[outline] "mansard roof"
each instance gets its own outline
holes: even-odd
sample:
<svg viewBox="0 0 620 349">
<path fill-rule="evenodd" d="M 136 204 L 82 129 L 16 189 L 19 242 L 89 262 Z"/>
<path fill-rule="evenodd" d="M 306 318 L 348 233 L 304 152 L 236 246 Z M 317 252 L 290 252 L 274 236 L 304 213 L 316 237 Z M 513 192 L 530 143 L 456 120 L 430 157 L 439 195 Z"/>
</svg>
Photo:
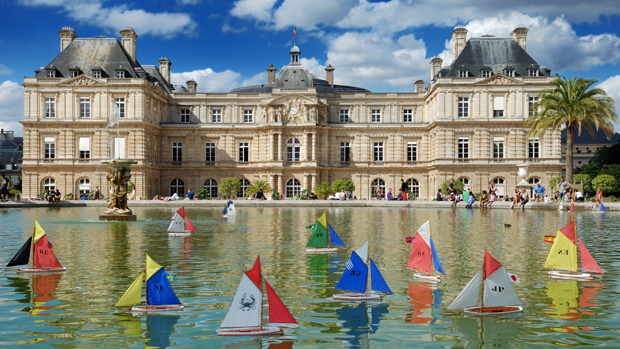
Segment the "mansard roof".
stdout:
<svg viewBox="0 0 620 349">
<path fill-rule="evenodd" d="M 487 68 L 491 70 L 493 75 L 503 73 L 504 70 L 514 70 L 516 76 L 528 76 L 528 69 L 534 69 L 539 70 L 539 76 L 549 76 L 551 71 L 548 69 L 541 69 L 537 62 L 512 38 L 486 37 L 479 38 L 471 38 L 467 43 L 457 58 L 449 68 L 441 70 L 439 77 L 458 77 L 458 71 L 468 71 L 470 77 L 482 77 L 483 68 Z"/>
<path fill-rule="evenodd" d="M 574 135 L 573 145 L 585 144 L 583 145 L 592 144 L 605 144 L 612 145 L 616 144 L 620 142 L 620 134 L 616 133 L 612 134 L 611 139 L 607 139 L 607 137 L 602 129 L 594 130 L 594 137 L 583 127 L 579 136 L 579 130 L 575 128 Z M 564 145 L 566 144 L 566 132 L 561 132 L 561 144 Z"/>
<path fill-rule="evenodd" d="M 364 88 L 342 85 L 330 85 L 326 80 L 319 78 L 313 74 L 311 74 L 313 82 L 313 87 L 316 89 L 317 93 L 370 93 L 370 91 Z M 273 84 L 266 84 L 262 85 L 257 85 L 240 87 L 230 90 L 230 93 L 271 93 L 275 85 Z"/>
</svg>

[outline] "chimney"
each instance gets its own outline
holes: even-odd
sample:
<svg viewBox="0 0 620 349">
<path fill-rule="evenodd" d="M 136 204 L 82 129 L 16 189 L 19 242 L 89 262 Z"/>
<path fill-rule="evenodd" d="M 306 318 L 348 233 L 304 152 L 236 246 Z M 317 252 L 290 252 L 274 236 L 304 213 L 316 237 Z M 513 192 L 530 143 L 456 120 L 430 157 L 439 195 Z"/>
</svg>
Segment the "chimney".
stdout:
<svg viewBox="0 0 620 349">
<path fill-rule="evenodd" d="M 273 83 L 275 79 L 275 75 L 277 68 L 276 68 L 272 65 L 271 65 L 267 68 L 268 74 L 268 79 L 267 84 L 269 84 Z"/>
<path fill-rule="evenodd" d="M 526 44 L 527 34 L 529 30 L 523 25 L 518 25 L 510 34 L 513 39 L 526 51 Z"/>
<path fill-rule="evenodd" d="M 79 36 L 75 33 L 73 28 L 69 27 L 64 27 L 58 32 L 60 36 L 60 50 L 61 52 L 75 39 Z"/>
<path fill-rule="evenodd" d="M 335 68 L 330 65 L 332 64 L 330 64 L 325 68 L 326 74 L 326 79 L 330 85 L 333 85 L 333 73 L 335 69 Z"/>
<path fill-rule="evenodd" d="M 121 42 L 123 46 L 130 56 L 133 61 L 136 61 L 136 40 L 138 37 L 133 28 L 129 27 L 124 27 L 120 32 L 121 38 Z"/>
<path fill-rule="evenodd" d="M 454 63 L 466 44 L 467 29 L 462 26 L 457 26 L 452 33 L 453 46 L 453 50 L 452 65 Z"/>
<path fill-rule="evenodd" d="M 171 63 L 168 59 L 167 57 L 163 57 L 158 60 L 159 64 L 159 69 L 160 73 L 164 79 L 167 83 L 170 83 L 170 69 Z"/>
<path fill-rule="evenodd" d="M 188 90 L 189 93 L 196 93 L 196 90 L 197 84 L 194 80 L 190 80 L 186 82 L 186 83 Z"/>
<path fill-rule="evenodd" d="M 424 87 L 425 83 L 423 80 L 418 80 L 414 83 L 415 89 L 415 93 L 422 93 L 424 91 Z"/>
<path fill-rule="evenodd" d="M 435 58 L 434 58 L 430 61 L 431 69 L 431 80 L 432 82 L 435 78 L 435 77 L 439 72 L 442 68 L 442 65 L 443 61 L 441 58 L 437 57 Z"/>
</svg>

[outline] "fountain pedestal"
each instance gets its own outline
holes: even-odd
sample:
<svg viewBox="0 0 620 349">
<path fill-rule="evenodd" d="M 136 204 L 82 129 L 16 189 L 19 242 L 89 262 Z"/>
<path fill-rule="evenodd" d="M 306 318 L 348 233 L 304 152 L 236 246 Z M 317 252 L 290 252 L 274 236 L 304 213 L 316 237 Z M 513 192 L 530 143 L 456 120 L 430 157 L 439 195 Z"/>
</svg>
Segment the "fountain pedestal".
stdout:
<svg viewBox="0 0 620 349">
<path fill-rule="evenodd" d="M 529 173 L 528 166 L 530 165 L 526 164 L 521 164 L 516 166 L 519 167 L 518 175 L 521 179 L 521 180 L 516 186 L 517 188 L 521 190 L 523 189 L 530 190 L 533 186 L 534 185 L 530 184 L 525 180 Z"/>
<path fill-rule="evenodd" d="M 131 177 L 130 168 L 130 164 L 137 164 L 136 161 L 124 159 L 115 159 L 101 162 L 107 165 L 107 173 L 106 178 L 109 182 L 110 190 L 105 213 L 99 216 L 99 219 L 103 221 L 136 221 L 137 216 L 133 214 L 132 210 L 127 207 L 128 184 Z"/>
</svg>

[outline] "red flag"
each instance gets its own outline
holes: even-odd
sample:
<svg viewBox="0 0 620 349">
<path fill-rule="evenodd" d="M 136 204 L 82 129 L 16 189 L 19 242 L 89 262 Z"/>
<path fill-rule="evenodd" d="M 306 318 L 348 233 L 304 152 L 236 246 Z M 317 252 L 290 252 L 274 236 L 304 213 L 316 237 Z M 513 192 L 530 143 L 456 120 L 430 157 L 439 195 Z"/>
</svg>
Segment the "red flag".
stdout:
<svg viewBox="0 0 620 349">
<path fill-rule="evenodd" d="M 293 32 L 293 35 L 296 36 L 296 27 Z"/>
</svg>

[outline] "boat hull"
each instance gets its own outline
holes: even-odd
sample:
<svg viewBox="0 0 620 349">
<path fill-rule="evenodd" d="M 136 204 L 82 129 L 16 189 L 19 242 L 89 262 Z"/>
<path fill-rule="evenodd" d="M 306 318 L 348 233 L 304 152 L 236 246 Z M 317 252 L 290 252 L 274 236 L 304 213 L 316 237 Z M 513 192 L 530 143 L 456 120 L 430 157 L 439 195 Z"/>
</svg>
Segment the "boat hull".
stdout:
<svg viewBox="0 0 620 349">
<path fill-rule="evenodd" d="M 130 309 L 130 311 L 139 312 L 157 312 L 168 311 L 183 310 L 184 306 L 180 305 L 161 305 L 157 306 L 135 306 Z"/>
<path fill-rule="evenodd" d="M 339 251 L 339 249 L 337 248 L 306 248 L 306 253 L 334 253 Z"/>
<path fill-rule="evenodd" d="M 519 306 L 500 306 L 498 307 L 476 307 L 464 309 L 463 313 L 475 315 L 493 315 L 506 314 L 515 313 L 523 311 L 523 307 Z"/>
<path fill-rule="evenodd" d="M 256 336 L 263 335 L 280 334 L 284 333 L 282 329 L 278 327 L 264 327 L 262 328 L 241 328 L 221 329 L 217 331 L 219 336 Z"/>
<path fill-rule="evenodd" d="M 414 273 L 414 278 L 421 279 L 428 281 L 439 283 L 441 282 L 441 277 L 438 275 L 434 275 L 424 274 Z"/>
<path fill-rule="evenodd" d="M 380 294 L 357 294 L 352 293 L 348 294 L 342 294 L 334 295 L 333 298 L 334 299 L 338 300 L 355 301 L 378 300 L 381 300 L 384 296 Z"/>
<path fill-rule="evenodd" d="M 66 271 L 66 267 L 54 268 L 38 268 L 32 267 L 30 268 L 21 268 L 16 271 L 19 272 L 38 273 L 58 272 L 62 272 Z"/>
<path fill-rule="evenodd" d="M 191 232 L 185 232 L 183 233 L 169 233 L 169 236 L 191 236 Z"/>
<path fill-rule="evenodd" d="M 592 275 L 587 273 L 577 273 L 567 272 L 557 271 L 553 270 L 555 271 L 549 271 L 549 276 L 553 278 L 567 279 L 576 280 L 592 280 Z"/>
</svg>

